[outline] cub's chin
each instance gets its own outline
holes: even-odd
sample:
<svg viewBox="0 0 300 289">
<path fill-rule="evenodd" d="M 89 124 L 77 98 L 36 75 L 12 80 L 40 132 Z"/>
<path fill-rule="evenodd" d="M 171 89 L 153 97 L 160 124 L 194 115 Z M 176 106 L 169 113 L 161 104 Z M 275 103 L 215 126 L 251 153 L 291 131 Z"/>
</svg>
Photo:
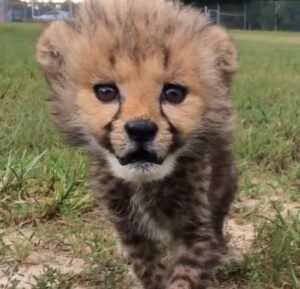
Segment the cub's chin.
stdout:
<svg viewBox="0 0 300 289">
<path fill-rule="evenodd" d="M 112 154 L 106 151 L 106 157 L 111 168 L 112 172 L 115 176 L 124 180 L 125 181 L 135 183 L 143 183 L 155 181 L 160 180 L 171 174 L 175 167 L 177 158 L 176 154 L 172 154 L 168 156 L 164 159 L 160 159 L 153 155 L 146 152 L 136 152 L 122 158 L 119 158 Z"/>
</svg>

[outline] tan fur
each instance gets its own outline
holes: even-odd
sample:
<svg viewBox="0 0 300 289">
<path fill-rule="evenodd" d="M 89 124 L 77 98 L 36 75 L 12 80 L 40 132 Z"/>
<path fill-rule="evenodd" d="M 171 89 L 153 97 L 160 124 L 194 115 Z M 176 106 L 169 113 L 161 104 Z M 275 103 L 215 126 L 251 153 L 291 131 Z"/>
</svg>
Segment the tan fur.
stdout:
<svg viewBox="0 0 300 289">
<path fill-rule="evenodd" d="M 50 79 L 54 73 L 61 73 L 76 85 L 74 99 L 70 99 L 69 104 L 74 102 L 74 110 L 78 110 L 80 117 L 94 135 L 101 136 L 103 128 L 114 116 L 118 109 L 117 104 L 101 104 L 95 97 L 92 90 L 93 85 L 99 82 L 112 82 L 117 83 L 124 98 L 124 102 L 112 143 L 124 145 L 126 139 L 123 133 L 123 126 L 127 121 L 138 118 L 146 118 L 151 120 L 159 126 L 162 135 L 158 135 L 159 139 L 171 140 L 165 131 L 167 126 L 160 113 L 159 100 L 160 93 L 163 83 L 172 82 L 177 82 L 189 87 L 189 94 L 185 102 L 177 106 L 166 104 L 161 107 L 173 125 L 180 131 L 182 139 L 188 137 L 199 125 L 203 114 L 209 105 L 213 105 L 222 95 L 227 93 L 227 83 L 219 80 L 237 69 L 236 53 L 235 48 L 227 34 L 223 29 L 215 26 L 205 28 L 206 22 L 198 13 L 189 8 L 182 9 L 178 4 L 177 9 L 169 9 L 172 4 L 163 0 L 150 1 L 129 1 L 134 9 L 130 10 L 127 0 L 117 2 L 111 1 L 103 5 L 101 1 L 90 1 L 82 11 L 79 17 L 80 21 L 79 32 L 71 26 L 63 22 L 52 23 L 46 30 L 37 45 L 37 58 L 41 67 Z M 93 14 L 97 10 L 102 16 L 95 25 L 92 21 Z M 151 17 L 159 20 L 148 25 Z"/>
<path fill-rule="evenodd" d="M 76 100 L 76 104 L 78 107 L 80 115 L 82 115 L 85 122 L 91 130 L 94 135 L 98 135 L 101 134 L 103 128 L 107 123 L 111 121 L 112 116 L 116 114 L 118 107 L 116 104 L 103 104 L 96 99 L 93 92 L 89 89 L 85 89 L 79 90 Z"/>
</svg>

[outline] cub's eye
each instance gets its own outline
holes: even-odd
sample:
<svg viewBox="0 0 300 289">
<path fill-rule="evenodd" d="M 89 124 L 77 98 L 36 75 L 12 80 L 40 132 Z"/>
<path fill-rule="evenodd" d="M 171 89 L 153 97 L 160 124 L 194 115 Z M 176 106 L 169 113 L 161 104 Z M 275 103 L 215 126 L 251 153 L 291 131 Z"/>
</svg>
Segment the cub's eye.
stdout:
<svg viewBox="0 0 300 289">
<path fill-rule="evenodd" d="M 119 91 L 115 84 L 98 84 L 94 86 L 94 92 L 96 96 L 100 101 L 105 102 L 105 103 L 114 101 L 118 99 L 119 97 Z"/>
<path fill-rule="evenodd" d="M 166 101 L 173 104 L 178 104 L 182 102 L 183 102 L 186 97 L 187 93 L 187 88 L 182 86 L 178 84 L 165 84 L 162 91 L 162 96 L 161 96 L 163 101 Z"/>
</svg>

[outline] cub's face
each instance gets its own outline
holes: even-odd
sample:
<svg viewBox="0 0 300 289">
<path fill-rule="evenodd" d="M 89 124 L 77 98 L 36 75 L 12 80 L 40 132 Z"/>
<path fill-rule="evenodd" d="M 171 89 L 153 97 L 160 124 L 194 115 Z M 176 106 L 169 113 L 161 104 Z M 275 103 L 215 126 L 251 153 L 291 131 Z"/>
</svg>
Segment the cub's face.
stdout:
<svg viewBox="0 0 300 289">
<path fill-rule="evenodd" d="M 137 29 L 133 35 L 125 35 L 119 30 L 109 30 L 105 25 L 96 27 L 92 32 L 87 28 L 80 30 L 62 22 L 51 24 L 39 40 L 37 48 L 37 59 L 49 82 L 53 92 L 53 113 L 59 128 L 73 140 L 89 146 L 91 150 L 105 157 L 114 175 L 130 182 L 145 182 L 161 179 L 172 173 L 179 156 L 192 150 L 204 128 L 206 115 L 210 113 L 210 109 L 227 93 L 228 77 L 235 69 L 236 63 L 234 46 L 223 29 L 211 26 L 198 35 L 191 31 L 185 31 L 182 27 L 167 34 L 157 31 L 155 36 L 151 31 Z"/>
<path fill-rule="evenodd" d="M 144 59 L 131 59 L 121 54 L 113 55 L 113 60 L 99 54 L 98 63 L 93 57 L 90 64 L 87 59 L 80 63 L 79 67 L 85 70 L 89 69 L 83 81 L 81 73 L 74 75 L 74 81 L 77 85 L 75 100 L 79 116 L 91 135 L 103 149 L 105 155 L 110 164 L 114 174 L 127 180 L 141 180 L 146 181 L 162 178 L 171 173 L 176 163 L 177 157 L 201 122 L 201 118 L 204 107 L 204 85 L 201 85 L 201 81 L 194 81 L 197 75 L 197 65 L 185 57 L 178 54 L 175 64 L 171 59 L 166 59 L 169 52 L 159 50 Z M 107 71 L 102 68 L 107 66 Z"/>
</svg>

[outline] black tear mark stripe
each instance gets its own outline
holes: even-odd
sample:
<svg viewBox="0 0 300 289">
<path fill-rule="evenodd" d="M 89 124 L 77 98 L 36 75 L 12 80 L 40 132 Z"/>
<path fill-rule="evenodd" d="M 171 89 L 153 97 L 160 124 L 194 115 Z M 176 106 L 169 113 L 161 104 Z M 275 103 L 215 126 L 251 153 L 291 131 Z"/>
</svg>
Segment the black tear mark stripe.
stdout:
<svg viewBox="0 0 300 289">
<path fill-rule="evenodd" d="M 110 134 L 112 130 L 112 121 L 105 125 L 104 130 L 105 132 L 103 136 L 100 141 L 100 144 L 104 147 L 109 151 L 112 153 L 114 153 L 114 149 L 111 142 L 110 138 Z"/>
<path fill-rule="evenodd" d="M 113 117 L 111 121 L 104 126 L 105 133 L 103 137 L 101 138 L 100 143 L 102 145 L 112 153 L 114 154 L 115 152 L 110 139 L 110 135 L 112 131 L 113 127 L 113 122 L 117 120 L 120 115 L 122 111 L 122 100 L 121 102 L 122 97 L 120 97 L 118 110 L 114 116 Z M 178 131 L 174 125 L 171 122 L 167 116 L 164 112 L 162 108 L 162 104 L 160 104 L 160 111 L 162 116 L 167 122 L 169 126 L 169 130 L 172 136 L 172 143 L 170 147 L 169 148 L 168 153 L 172 153 L 183 145 L 182 141 L 180 139 Z"/>
<path fill-rule="evenodd" d="M 169 130 L 172 136 L 172 143 L 170 147 L 169 148 L 168 152 L 169 154 L 173 152 L 179 148 L 182 147 L 183 144 L 181 140 L 180 139 L 178 130 L 176 128 L 171 122 L 168 117 L 164 112 L 162 108 L 162 103 L 160 103 L 160 111 L 162 116 L 167 122 L 169 126 Z"/>
<path fill-rule="evenodd" d="M 116 59 L 114 55 L 114 54 L 113 50 L 109 56 L 109 61 L 113 69 L 114 67 L 115 69 L 116 63 Z"/>
<path fill-rule="evenodd" d="M 113 117 L 111 121 L 104 126 L 104 130 L 105 132 L 99 143 L 104 147 L 110 152 L 114 154 L 115 154 L 115 151 L 111 142 L 110 135 L 112 131 L 113 127 L 113 122 L 116 121 L 121 113 L 121 102 L 119 99 L 119 107 L 117 111 Z"/>
<path fill-rule="evenodd" d="M 170 50 L 166 47 L 164 47 L 163 50 L 163 60 L 164 68 L 167 69 L 169 65 L 170 59 Z"/>
</svg>

